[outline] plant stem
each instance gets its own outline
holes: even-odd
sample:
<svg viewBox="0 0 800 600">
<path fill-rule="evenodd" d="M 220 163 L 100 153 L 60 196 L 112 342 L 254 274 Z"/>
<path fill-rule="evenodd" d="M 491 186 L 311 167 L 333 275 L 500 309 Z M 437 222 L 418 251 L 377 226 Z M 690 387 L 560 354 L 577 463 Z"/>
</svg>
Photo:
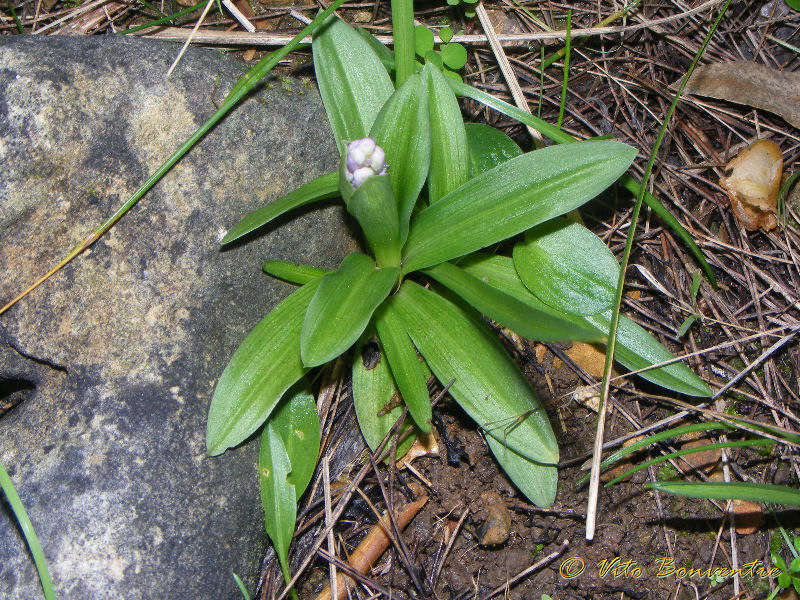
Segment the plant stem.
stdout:
<svg viewBox="0 0 800 600">
<path fill-rule="evenodd" d="M 207 3 L 205 2 L 201 2 L 197 4 L 180 11 L 153 21 L 124 30 L 118 32 L 119 35 L 129 34 L 166 23 L 170 23 L 176 19 L 200 9 Z"/>
<path fill-rule="evenodd" d="M 565 57 L 563 71 L 563 79 L 557 126 L 560 130 L 562 125 L 566 101 L 569 72 L 570 50 L 571 10 L 567 10 L 565 49 Z"/>
<path fill-rule="evenodd" d="M 399 89 L 408 77 L 414 73 L 414 60 L 415 52 L 414 31 L 413 0 L 391 0 L 392 24 L 394 40 L 395 62 L 396 73 L 395 78 L 395 86 Z"/>
<path fill-rule="evenodd" d="M 621 263 L 606 351 L 603 380 L 591 472 L 589 494 L 587 506 L 586 539 L 591 541 L 594 536 L 596 521 L 596 511 L 599 487 L 600 465 L 604 435 L 605 417 L 610 389 L 610 376 L 616 342 L 620 311 L 626 271 L 635 235 L 638 218 L 646 192 L 646 187 L 654 165 L 658 151 L 665 135 L 669 123 L 684 89 L 732 0 L 727 0 L 708 32 L 701 46 L 695 56 L 666 114 L 661 128 L 649 157 L 638 192 L 637 198 L 631 218 L 625 247 Z"/>
</svg>

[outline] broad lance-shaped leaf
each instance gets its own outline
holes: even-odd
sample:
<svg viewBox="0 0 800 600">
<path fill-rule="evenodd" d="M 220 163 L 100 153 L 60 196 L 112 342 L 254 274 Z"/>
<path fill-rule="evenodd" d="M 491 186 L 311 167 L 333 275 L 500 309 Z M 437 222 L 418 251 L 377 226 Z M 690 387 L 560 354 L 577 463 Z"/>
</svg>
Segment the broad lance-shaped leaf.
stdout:
<svg viewBox="0 0 800 600">
<path fill-rule="evenodd" d="M 422 74 L 427 89 L 430 124 L 431 148 L 430 166 L 428 177 L 428 200 L 433 204 L 469 180 L 469 156 L 462 114 L 456 98 L 442 73 L 433 64 L 427 63 L 423 69 Z"/>
<path fill-rule="evenodd" d="M 470 176 L 473 177 L 490 170 L 498 165 L 522 154 L 520 147 L 508 136 L 499 130 L 489 125 L 477 123 L 466 123 L 465 128 L 468 145 L 470 168 Z"/>
<path fill-rule="evenodd" d="M 406 331 L 402 321 L 390 303 L 385 303 L 376 311 L 375 322 L 376 328 L 393 377 L 418 428 L 425 433 L 430 432 L 430 423 L 432 414 L 429 394 L 427 388 L 427 375 L 424 368 L 420 362 L 412 341 Z"/>
<path fill-rule="evenodd" d="M 485 436 L 488 446 L 504 471 L 523 494 L 534 504 L 541 507 L 547 507 L 555 500 L 557 489 L 557 465 L 544 465 L 534 462 L 515 452 L 493 437 Z"/>
<path fill-rule="evenodd" d="M 296 494 L 294 486 L 289 483 L 288 478 L 291 467 L 288 455 L 280 435 L 275 432 L 271 423 L 267 423 L 261 439 L 261 446 L 259 460 L 259 478 L 262 506 L 264 510 L 266 531 L 272 542 L 280 563 L 285 582 L 292 580 L 289 569 L 288 554 L 294 531 L 296 516 Z"/>
<path fill-rule="evenodd" d="M 348 25 L 336 17 L 331 17 L 314 38 L 312 44 L 315 71 L 320 92 L 338 148 L 343 156 L 344 142 L 356 140 L 367 136 L 381 108 L 394 91 L 391 80 L 377 55 L 365 41 Z"/>
<path fill-rule="evenodd" d="M 581 315 L 591 315 L 610 308 L 614 300 L 619 273 L 619 265 L 610 250 L 596 235 L 586 228 L 565 218 L 556 218 L 546 222 L 527 232 L 523 243 L 515 244 L 513 252 L 514 265 L 521 280 L 540 300 L 560 311 Z"/>
<path fill-rule="evenodd" d="M 492 286 L 538 310 L 549 312 L 583 327 L 589 326 L 606 335 L 610 324 L 611 311 L 591 316 L 580 316 L 561 313 L 545 304 L 529 291 L 519 278 L 510 257 L 475 253 L 460 263 L 461 268 Z M 615 356 L 618 362 L 629 369 L 634 370 L 675 358 L 672 354 L 646 331 L 621 314 Z M 666 366 L 650 369 L 638 375 L 662 387 L 695 396 L 710 396 L 711 392 L 703 381 L 681 362 L 676 362 Z"/>
<path fill-rule="evenodd" d="M 404 250 L 403 272 L 407 273 L 447 261 L 511 237 L 540 223 L 576 208 L 594 197 L 614 182 L 630 165 L 637 151 L 632 147 L 612 141 L 591 141 L 544 148 L 516 157 L 472 179 L 437 202 L 424 209 L 414 218 Z"/>
<path fill-rule="evenodd" d="M 303 364 L 307 367 L 318 366 L 339 356 L 355 343 L 366 327 L 375 309 L 389 294 L 397 279 L 398 268 L 390 267 L 377 269 L 372 258 L 361 253 L 351 253 L 343 261 L 338 270 L 323 277 L 305 315 L 300 338 L 300 350 Z"/>
<path fill-rule="evenodd" d="M 308 283 L 287 297 L 256 325 L 236 351 L 224 371 L 216 387 L 209 411 L 206 440 L 209 455 L 216 455 L 242 442 L 262 425 L 283 395 L 307 370 L 302 363 L 300 353 L 300 337 L 303 318 L 321 280 L 317 279 Z"/>
<path fill-rule="evenodd" d="M 383 350 L 372 327 L 369 327 L 357 344 L 352 367 L 352 381 L 354 405 L 360 429 L 370 449 L 375 451 L 400 417 L 403 411 L 403 405 L 400 400 L 398 391 Z M 406 453 L 416 438 L 412 435 L 397 447 L 397 456 L 400 457 Z"/>
<path fill-rule="evenodd" d="M 230 243 L 246 235 L 267 224 L 276 218 L 291 210 L 298 208 L 315 201 L 339 197 L 338 173 L 334 172 L 320 176 L 307 183 L 283 197 L 252 212 L 246 216 L 225 235 L 221 242 L 222 246 Z"/>
<path fill-rule="evenodd" d="M 430 127 L 427 106 L 426 90 L 420 75 L 412 75 L 392 96 L 383 107 L 376 120 L 370 135 L 386 153 L 386 161 L 389 166 L 388 172 L 398 209 L 401 243 L 405 241 L 408 233 L 408 223 L 412 211 L 427 177 L 431 151 Z"/>
<path fill-rule="evenodd" d="M 542 341 L 564 341 L 568 340 L 599 341 L 606 338 L 591 327 L 581 326 L 548 312 L 541 311 L 493 287 L 482 280 L 449 263 L 443 263 L 423 271 L 457 294 L 477 310 L 502 325 L 527 338 Z"/>
<path fill-rule="evenodd" d="M 412 340 L 439 381 L 445 383 L 454 380 L 450 393 L 487 434 L 532 461 L 551 466 L 558 462 L 558 447 L 546 414 L 534 392 L 516 366 L 480 317 L 473 318 L 439 295 L 407 280 L 389 301 L 400 316 Z M 549 477 L 553 474 L 549 470 L 543 470 L 536 476 Z"/>
<path fill-rule="evenodd" d="M 315 400 L 306 381 L 302 380 L 289 391 L 266 422 L 271 425 L 270 431 L 279 435 L 288 456 L 291 468 L 287 482 L 294 487 L 298 503 L 312 477 L 315 469 L 320 447 L 320 423 Z M 268 434 L 266 427 L 261 440 Z"/>
</svg>

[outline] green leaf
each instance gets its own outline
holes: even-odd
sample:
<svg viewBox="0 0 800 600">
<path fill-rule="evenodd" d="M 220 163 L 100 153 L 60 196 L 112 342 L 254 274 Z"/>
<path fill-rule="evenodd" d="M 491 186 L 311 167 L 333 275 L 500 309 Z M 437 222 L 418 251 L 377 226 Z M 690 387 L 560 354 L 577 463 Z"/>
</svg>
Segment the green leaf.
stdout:
<svg viewBox="0 0 800 600">
<path fill-rule="evenodd" d="M 610 185 L 628 168 L 637 151 L 629 146 L 612 141 L 590 141 L 540 149 L 514 158 L 472 179 L 459 188 L 420 212 L 413 221 L 404 251 L 404 274 L 428 267 L 466 254 L 508 238 L 547 220 L 576 208 L 594 197 Z"/>
<path fill-rule="evenodd" d="M 473 177 L 490 170 L 502 163 L 521 155 L 522 151 L 512 139 L 499 130 L 488 125 L 476 123 L 466 123 L 465 128 L 467 136 L 470 161 L 470 176 Z"/>
<path fill-rule="evenodd" d="M 396 204 L 390 180 L 388 175 L 376 175 L 367 179 L 353 193 L 347 201 L 347 208 L 349 213 L 356 218 L 363 231 L 368 244 L 380 267 L 398 267 L 400 263 L 400 251 L 401 247 L 399 218 Z M 344 185 L 351 185 L 345 181 Z M 342 168 L 344 169 L 344 158 Z"/>
<path fill-rule="evenodd" d="M 331 18 L 314 38 L 312 43 L 315 71 L 320 92 L 340 153 L 344 155 L 344 143 L 366 137 L 383 105 L 394 91 L 393 84 L 380 59 L 365 40 L 348 25 L 337 18 Z"/>
<path fill-rule="evenodd" d="M 370 135 L 385 152 L 389 167 L 388 174 L 397 204 L 400 230 L 400 242 L 404 242 L 407 236 L 409 219 L 427 177 L 431 150 L 430 128 L 427 105 L 427 96 L 424 84 L 419 75 L 412 75 L 395 93 L 384 106 L 377 118 Z"/>
<path fill-rule="evenodd" d="M 453 291 L 480 312 L 504 326 L 527 338 L 542 341 L 562 341 L 569 340 L 600 341 L 606 338 L 591 327 L 577 325 L 573 322 L 559 317 L 550 312 L 541 311 L 499 290 L 480 279 L 449 263 L 443 263 L 423 271 Z"/>
<path fill-rule="evenodd" d="M 459 43 L 449 43 L 442 46 L 440 50 L 444 64 L 452 70 L 459 70 L 463 68 L 467 61 L 467 52 L 463 45 Z"/>
<path fill-rule="evenodd" d="M 426 54 L 434 49 L 434 34 L 430 29 L 423 25 L 419 25 L 414 28 L 414 33 L 415 51 L 417 55 L 424 58 Z"/>
<path fill-rule="evenodd" d="M 450 393 L 487 434 L 537 464 L 551 466 L 558 461 L 558 447 L 546 414 L 534 392 L 513 362 L 480 317 L 473 318 L 439 295 L 407 280 L 389 301 L 392 309 L 396 309 L 414 343 L 439 381 L 445 384 L 454 379 Z M 549 469 L 544 469 L 535 476 L 548 477 L 554 475 Z"/>
<path fill-rule="evenodd" d="M 276 218 L 291 210 L 316 201 L 339 197 L 338 173 L 334 172 L 320 176 L 307 183 L 283 197 L 269 204 L 250 213 L 231 229 L 227 233 L 221 241 L 221 245 L 226 245 L 246 235 L 267 224 Z"/>
<path fill-rule="evenodd" d="M 388 48 L 384 44 L 368 31 L 362 27 L 356 25 L 356 31 L 368 44 L 379 58 L 387 71 L 387 73 L 394 71 L 395 67 L 394 53 Z"/>
<path fill-rule="evenodd" d="M 300 355 L 300 337 L 303 318 L 321 280 L 316 280 L 306 284 L 285 299 L 257 324 L 236 351 L 224 371 L 216 387 L 209 411 L 206 440 L 209 454 L 215 456 L 242 442 L 262 425 L 283 395 L 307 370 L 302 363 Z"/>
<path fill-rule="evenodd" d="M 278 260 L 271 260 L 263 262 L 262 270 L 270 276 L 286 281 L 293 284 L 302 285 L 319 278 L 323 276 L 328 272 L 322 269 L 307 265 Z"/>
<path fill-rule="evenodd" d="M 3 464 L 0 461 L 0 489 L 4 494 L 12 513 L 16 519 L 26 543 L 27 544 L 36 567 L 46 600 L 55 600 L 55 594 L 52 581 L 44 554 L 32 523 L 11 479 Z"/>
<path fill-rule="evenodd" d="M 360 429 L 370 449 L 374 452 L 402 414 L 403 406 L 383 350 L 376 337 L 373 329 L 369 328 L 357 343 L 352 370 L 352 381 L 354 405 Z M 415 436 L 410 436 L 397 448 L 397 457 L 405 454 L 413 442 Z"/>
<path fill-rule="evenodd" d="M 305 490 L 314 474 L 320 447 L 320 423 L 316 407 L 315 399 L 307 383 L 303 381 L 287 394 L 267 421 L 273 433 L 279 435 L 288 456 L 291 470 L 288 476 L 288 483 L 294 487 L 297 503 Z"/>
<path fill-rule="evenodd" d="M 581 315 L 590 315 L 610 308 L 613 303 L 619 274 L 619 265 L 610 250 L 596 235 L 586 228 L 565 218 L 556 218 L 546 222 L 527 232 L 524 243 L 515 244 L 513 252 L 514 265 L 523 282 L 539 299 L 560 311 Z"/>
<path fill-rule="evenodd" d="M 375 309 L 389 294 L 397 278 L 398 269 L 389 267 L 377 269 L 373 260 L 364 254 L 352 253 L 343 260 L 338 270 L 323 277 L 305 315 L 300 338 L 300 353 L 304 364 L 308 367 L 318 366 L 339 356 L 355 343 L 366 327 Z"/>
<path fill-rule="evenodd" d="M 800 0 L 786 0 L 786 4 L 791 8 L 797 11 L 800 11 Z"/>
<path fill-rule="evenodd" d="M 499 112 L 535 129 L 558 144 L 567 144 L 577 142 L 572 136 L 549 123 L 485 92 L 462 82 L 450 80 L 449 84 L 457 95 L 475 100 Z M 716 280 L 712 270 L 700 249 L 694 241 L 691 235 L 657 198 L 647 191 L 644 196 L 644 201 L 681 239 L 690 249 L 692 253 L 698 261 L 712 284 L 716 286 Z M 642 183 L 626 173 L 620 179 L 620 184 L 636 196 Z"/>
<path fill-rule="evenodd" d="M 485 436 L 488 446 L 504 471 L 520 491 L 534 504 L 541 507 L 549 506 L 555 500 L 557 489 L 557 467 L 538 464 L 515 452 L 491 436 Z"/>
<path fill-rule="evenodd" d="M 293 485 L 289 483 L 287 478 L 291 467 L 289 459 L 281 438 L 274 429 L 271 423 L 267 423 L 261 438 L 261 446 L 259 460 L 259 479 L 262 505 L 265 517 L 265 528 L 272 542 L 280 563 L 284 579 L 288 583 L 291 579 L 288 560 L 288 554 L 294 532 L 296 516 L 296 493 Z"/>
<path fill-rule="evenodd" d="M 623 315 L 620 315 L 615 356 L 616 360 L 630 370 L 637 370 L 662 362 L 674 359 L 674 355 L 641 327 Z M 647 370 L 637 374 L 643 378 L 668 389 L 691 396 L 710 397 L 712 393 L 708 386 L 684 364 L 680 362 L 674 362 L 665 366 Z M 611 310 L 601 313 L 584 317 L 588 323 L 607 333 L 611 322 Z"/>
<path fill-rule="evenodd" d="M 715 499 L 720 500 L 736 499 L 796 506 L 800 506 L 800 490 L 778 485 L 743 482 L 703 482 L 699 483 L 682 481 L 668 482 L 664 481 L 649 483 L 645 487 L 686 497 Z"/>
<path fill-rule="evenodd" d="M 552 313 L 579 326 L 593 327 L 606 335 L 610 326 L 611 310 L 600 314 L 584 317 L 558 312 L 542 302 L 527 289 L 517 275 L 512 259 L 502 256 L 493 256 L 477 253 L 466 258 L 460 265 L 463 269 L 503 292 L 538 310 Z M 635 370 L 674 358 L 672 354 L 646 331 L 625 317 L 620 316 L 615 357 L 617 361 L 628 369 Z M 672 364 L 642 372 L 640 376 L 660 386 L 694 396 L 710 396 L 711 392 L 705 383 L 683 364 L 678 362 Z"/>
<path fill-rule="evenodd" d="M 443 43 L 449 43 L 453 36 L 453 32 L 451 27 L 446 26 L 439 29 L 439 36 Z"/>
<path fill-rule="evenodd" d="M 697 269 L 693 272 L 692 281 L 690 288 L 690 295 L 692 303 L 696 303 L 697 297 L 702 279 L 701 270 Z"/>
<path fill-rule="evenodd" d="M 428 190 L 429 202 L 433 204 L 443 197 L 463 184 L 469 179 L 469 157 L 466 134 L 460 108 L 454 95 L 441 71 L 430 64 L 426 64 L 421 73 L 427 87 L 431 140 L 431 154 L 428 181 Z"/>
<path fill-rule="evenodd" d="M 691 326 L 700 316 L 696 314 L 691 314 L 685 319 L 679 328 L 677 332 L 677 337 L 682 338 L 686 333 Z"/>
<path fill-rule="evenodd" d="M 376 312 L 375 325 L 394 380 L 418 428 L 425 433 L 430 433 L 431 407 L 427 386 L 428 377 L 402 321 L 390 303 L 385 303 Z"/>
</svg>

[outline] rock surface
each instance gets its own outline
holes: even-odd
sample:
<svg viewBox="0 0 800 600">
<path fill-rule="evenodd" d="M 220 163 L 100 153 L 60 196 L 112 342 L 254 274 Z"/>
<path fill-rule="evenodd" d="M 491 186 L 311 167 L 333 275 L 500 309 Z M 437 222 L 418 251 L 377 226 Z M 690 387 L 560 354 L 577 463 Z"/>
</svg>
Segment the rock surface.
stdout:
<svg viewBox="0 0 800 600">
<path fill-rule="evenodd" d="M 256 475 L 256 442 L 211 459 L 205 455 L 205 418 L 214 386 L 232 352 L 258 320 L 292 288 L 260 273 L 263 259 L 292 259 L 331 269 L 354 245 L 340 208 L 331 205 L 308 211 L 248 243 L 220 253 L 220 237 L 244 214 L 336 166 L 335 149 L 317 92 L 305 81 L 273 80 L 229 115 L 101 241 L 0 319 L 0 397 L 13 393 L 26 399 L 0 418 L 0 456 L 27 507 L 47 557 L 59 598 L 73 600 L 190 598 L 216 600 L 240 598 L 230 573 L 239 573 L 252 591 L 266 543 Z M 0 304 L 44 272 L 125 200 L 214 110 L 247 66 L 212 51 L 190 49 L 169 80 L 164 74 L 178 51 L 174 45 L 127 38 L 97 37 L 82 38 L 9 36 L 0 39 L 0 239 Z M 26 600 L 42 596 L 36 573 L 7 505 L 0 501 L 0 597 Z"/>
</svg>

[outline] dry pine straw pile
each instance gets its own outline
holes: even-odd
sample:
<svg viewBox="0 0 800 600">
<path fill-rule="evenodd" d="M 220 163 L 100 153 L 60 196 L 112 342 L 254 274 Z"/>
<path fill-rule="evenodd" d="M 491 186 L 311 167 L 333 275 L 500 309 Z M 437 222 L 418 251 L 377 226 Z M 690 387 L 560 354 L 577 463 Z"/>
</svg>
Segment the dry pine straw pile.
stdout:
<svg viewBox="0 0 800 600">
<path fill-rule="evenodd" d="M 623 310 L 677 353 L 691 355 L 687 363 L 716 390 L 736 380 L 709 408 L 729 411 L 796 431 L 800 353 L 797 340 L 800 243 L 797 202 L 789 199 L 785 227 L 748 232 L 735 220 L 719 180 L 729 159 L 754 140 L 767 138 L 779 145 L 787 174 L 798 168 L 798 130 L 777 116 L 748 106 L 689 96 L 678 107 L 661 150 L 651 189 L 692 233 L 720 280 L 717 290 L 704 281 L 695 303 L 688 292 L 697 265 L 683 244 L 645 211 L 638 231 Z M 395 543 L 377 571 L 364 577 L 377 597 L 407 597 L 436 589 L 439 598 L 486 597 L 492 588 L 571 540 L 569 555 L 605 556 L 581 541 L 585 493 L 571 485 L 582 475 L 579 466 L 590 452 L 594 425 L 593 414 L 563 394 L 574 384 L 594 381 L 585 365 L 575 364 L 556 347 L 535 349 L 529 342 L 507 337 L 509 349 L 536 382 L 555 424 L 569 430 L 559 499 L 551 511 L 538 511 L 524 504 L 483 453 L 481 439 L 444 399 L 441 434 L 459 439 L 445 454 L 463 452 L 461 467 L 446 467 L 434 461 L 417 463 L 431 500 L 418 516 L 427 531 L 409 528 L 404 545 Z M 579 138 L 608 134 L 641 150 L 634 171 L 640 174 L 671 98 L 722 2 L 655 2 L 639 4 L 624 20 L 614 20 L 615 33 L 573 41 L 563 128 Z M 769 518 L 757 533 L 746 537 L 732 535 L 724 503 L 695 502 L 691 505 L 643 491 L 641 484 L 659 475 L 653 468 L 634 483 L 601 494 L 599 527 L 617 543 L 609 558 L 620 548 L 647 553 L 650 546 L 680 562 L 689 550 L 697 553 L 698 566 L 768 559 L 773 522 Z M 503 50 L 511 69 L 507 80 L 498 67 L 502 58 L 480 39 L 467 44 L 469 59 L 464 75 L 467 82 L 512 102 L 508 81 L 518 86 L 530 110 L 555 123 L 562 94 L 563 60 L 558 60 L 540 76 L 540 37 L 543 30 L 563 31 L 567 9 L 572 9 L 572 29 L 587 29 L 621 9 L 619 2 L 525 3 L 505 0 L 485 4 L 486 16 L 497 34 L 523 34 L 527 39 Z M 786 72 L 796 71 L 800 57 L 780 43 L 800 45 L 800 16 L 780 1 L 733 3 L 704 57 L 704 62 L 748 61 Z M 151 20 L 139 5 L 110 1 L 75 5 L 55 0 L 4 5 L 0 33 L 8 35 L 18 32 L 8 6 L 13 6 L 25 32 L 101 34 Z M 618 409 L 608 418 L 607 440 L 629 435 L 687 407 L 662 391 L 633 378 L 621 382 L 612 396 Z M 361 502 L 337 528 L 336 550 L 340 557 L 350 552 L 374 519 L 369 503 L 378 511 L 401 501 L 412 476 L 394 471 L 365 469 Z M 481 549 L 474 540 L 480 522 L 466 514 L 476 500 L 435 475 L 446 468 L 461 468 L 449 477 L 471 478 L 501 494 L 514 514 L 511 540 L 496 549 Z M 531 598 L 545 592 L 557 597 L 638 597 L 635 585 L 594 578 L 575 585 L 557 575 L 558 559 L 517 582 L 511 597 Z M 765 457 L 749 452 L 732 452 L 729 477 L 737 480 L 796 485 L 800 476 L 795 449 L 781 447 Z M 618 256 L 622 251 L 632 204 L 628 195 L 606 195 L 582 215 Z M 294 33 L 299 24 L 289 10 L 304 8 L 267 1 L 249 6 L 237 3 L 261 32 Z M 681 596 L 693 585 L 692 597 L 731 597 L 740 590 L 764 594 L 766 584 L 740 578 L 712 589 L 707 582 L 658 581 L 662 593 Z M 416 17 L 433 28 L 445 24 L 469 34 L 484 34 L 479 18 L 465 18 L 462 8 L 419 2 Z M 340 15 L 378 34 L 390 33 L 389 2 L 347 4 Z M 462 105 L 471 119 L 496 125 L 529 149 L 533 144 L 527 129 L 469 100 Z M 347 411 L 347 381 L 328 377 L 321 393 L 334 394 L 325 434 L 334 449 L 335 411 Z M 310 531 L 321 520 L 319 498 L 302 505 L 299 532 Z M 242 31 L 229 15 L 211 11 L 203 28 L 220 31 Z M 299 53 L 281 65 L 284 72 L 313 76 L 308 55 Z M 266 564 L 260 596 L 277 594 L 274 564 Z M 685 478 L 704 479 L 710 475 L 682 462 L 673 465 Z M 327 578 L 327 563 L 319 559 L 318 570 L 302 589 L 310 593 L 319 577 Z M 682 338 L 676 332 L 690 314 L 702 315 Z M 245 46 L 241 53 L 250 61 L 259 58 L 265 49 Z M 548 39 L 545 57 L 563 48 L 563 39 Z M 796 513 L 786 512 L 783 519 L 788 528 L 797 523 Z M 623 503 L 633 517 L 622 521 L 617 513 Z M 190 28 L 193 14 L 180 21 Z M 165 14 L 181 7 L 164 5 Z M 695 545 L 683 543 L 687 532 Z"/>
</svg>

